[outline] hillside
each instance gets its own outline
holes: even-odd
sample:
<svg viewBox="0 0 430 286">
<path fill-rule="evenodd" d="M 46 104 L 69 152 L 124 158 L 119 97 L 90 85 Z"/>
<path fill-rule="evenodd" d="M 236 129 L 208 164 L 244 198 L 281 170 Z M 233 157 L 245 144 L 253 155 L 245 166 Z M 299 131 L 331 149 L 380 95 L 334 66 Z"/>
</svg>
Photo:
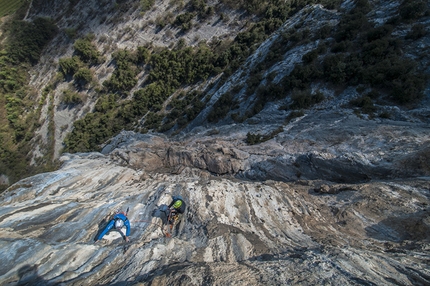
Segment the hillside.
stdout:
<svg viewBox="0 0 430 286">
<path fill-rule="evenodd" d="M 428 44 L 428 8 L 424 1 L 361 1 L 355 2 L 326 1 L 313 5 L 304 0 L 290 3 L 283 1 L 240 1 L 236 3 L 225 1 L 163 1 L 105 1 L 31 1 L 29 9 L 19 13 L 27 20 L 16 23 L 26 29 L 24 33 L 4 34 L 2 40 L 8 54 L 2 66 L 8 69 L 2 82 L 4 101 L 3 157 L 0 171 L 5 181 L 12 183 L 28 174 L 57 168 L 56 160 L 62 152 L 100 151 L 110 138 L 125 130 L 140 132 L 161 132 L 171 136 L 189 132 L 195 127 L 260 122 L 286 126 L 291 119 L 331 106 L 371 119 L 376 118 L 428 122 L 428 77 L 429 71 Z M 18 69 L 10 63 L 22 61 Z M 38 51 L 30 49 L 39 44 Z"/>
<path fill-rule="evenodd" d="M 4 188 L 0 203 L 0 257 L 4 266 L 0 273 L 1 285 L 420 285 L 430 285 L 429 257 L 430 217 L 430 87 L 429 83 L 430 7 L 426 1 L 226 1 L 130 1 L 37 1 L 32 1 L 15 15 L 2 22 L 1 92 L 0 173 Z M 161 220 L 153 215 L 158 206 L 170 203 L 172 195 L 181 195 L 187 203 L 187 212 L 171 237 L 165 237 Z M 129 208 L 130 242 L 125 243 L 117 232 L 112 231 L 96 244 L 93 240 L 105 225 L 108 214 Z"/>
</svg>

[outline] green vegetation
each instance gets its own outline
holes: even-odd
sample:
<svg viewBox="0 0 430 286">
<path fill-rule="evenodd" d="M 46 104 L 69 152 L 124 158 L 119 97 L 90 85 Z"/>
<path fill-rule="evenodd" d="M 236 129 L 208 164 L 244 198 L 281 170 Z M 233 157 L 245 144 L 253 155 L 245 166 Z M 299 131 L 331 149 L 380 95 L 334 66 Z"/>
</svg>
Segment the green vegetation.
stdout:
<svg viewBox="0 0 430 286">
<path fill-rule="evenodd" d="M 317 92 L 313 94 L 308 90 L 294 90 L 291 96 L 292 102 L 289 107 L 289 108 L 295 110 L 301 109 L 305 109 L 309 108 L 325 99 L 324 95 L 320 92 Z"/>
<path fill-rule="evenodd" d="M 219 99 L 214 105 L 212 110 L 208 116 L 208 121 L 211 122 L 217 122 L 222 119 L 224 119 L 227 114 L 230 110 L 233 110 L 236 104 L 231 93 L 227 92 L 228 93 L 223 94 Z"/>
<path fill-rule="evenodd" d="M 202 94 L 184 93 L 172 96 L 178 88 L 199 83 L 220 72 L 224 73 L 224 79 L 234 72 L 259 45 L 264 40 L 280 26 L 287 18 L 312 1 L 296 1 L 289 3 L 282 1 L 221 1 L 223 5 L 235 9 L 243 9 L 260 17 L 260 21 L 250 25 L 248 30 L 241 33 L 231 42 L 214 41 L 208 45 L 202 44 L 195 48 L 186 47 L 184 41 L 179 41 L 175 49 L 147 47 L 139 47 L 137 51 L 117 51 L 114 55 L 115 70 L 110 79 L 104 83 L 104 89 L 94 112 L 89 116 L 92 120 L 81 120 L 76 124 L 73 132 L 67 138 L 65 151 L 71 152 L 97 150 L 104 141 L 121 129 L 128 129 L 145 132 L 149 129 L 165 132 L 176 126 L 177 130 L 182 128 L 200 112 L 206 100 L 202 98 Z M 413 102 L 421 97 L 425 80 L 418 72 L 413 61 L 402 57 L 400 50 L 401 43 L 391 36 L 392 26 L 387 24 L 380 27 L 374 27 L 365 16 L 370 7 L 367 0 L 358 0 L 354 9 L 343 18 L 337 27 L 324 26 L 318 32 L 317 38 L 322 40 L 318 47 L 304 55 L 302 64 L 296 66 L 292 72 L 279 83 L 271 83 L 269 77 L 265 85 L 259 84 L 265 80 L 262 72 L 279 61 L 281 56 L 290 49 L 312 38 L 309 30 L 300 28 L 300 23 L 293 29 L 284 33 L 272 47 L 265 60 L 251 71 L 246 86 L 246 95 L 256 94 L 255 104 L 242 117 L 237 114 L 232 116 L 235 121 L 242 121 L 261 111 L 267 102 L 291 96 L 291 102 L 287 109 L 300 110 L 291 114 L 302 114 L 302 110 L 322 101 L 324 97 L 320 92 L 310 93 L 310 83 L 317 81 L 325 81 L 340 87 L 348 85 L 369 85 L 373 88 L 388 90 L 392 99 L 402 103 Z M 209 7 L 205 1 L 193 0 L 186 7 L 187 11 L 167 22 L 180 27 L 184 31 L 190 28 L 193 17 L 204 17 L 201 11 L 207 11 Z M 228 92 L 220 97 L 207 117 L 210 122 L 217 122 L 237 107 L 232 94 Z M 137 74 L 145 69 L 148 74 L 146 82 L 133 94 L 132 99 L 115 102 L 108 100 L 114 94 L 125 96 L 137 83 Z M 333 8 L 338 8 L 341 1 L 325 1 Z M 366 111 L 369 103 L 354 103 L 361 106 Z M 417 35 L 421 34 L 419 26 L 414 30 Z M 326 41 L 330 37 L 335 38 L 334 42 Z M 71 65 L 72 69 L 80 65 Z"/>
<path fill-rule="evenodd" d="M 64 90 L 63 93 L 63 97 L 62 102 L 67 105 L 73 105 L 83 103 L 82 96 L 75 92 L 73 92 L 69 90 Z"/>
<path fill-rule="evenodd" d="M 74 76 L 74 75 L 79 69 L 81 67 L 84 65 L 80 60 L 78 56 L 74 56 L 71 58 L 63 58 L 59 60 L 60 70 L 63 74 L 65 78 L 69 78 Z"/>
<path fill-rule="evenodd" d="M 367 19 L 365 15 L 369 10 L 369 3 L 365 0 L 358 0 L 354 8 L 341 20 L 334 33 L 335 41 L 332 45 L 331 52 L 324 56 L 321 61 L 315 61 L 318 51 L 316 50 L 304 56 L 302 65 L 297 65 L 290 75 L 283 80 L 283 84 L 287 90 L 298 89 L 308 89 L 311 82 L 320 81 L 327 81 L 335 85 L 341 86 L 365 84 L 375 89 L 381 89 L 388 93 L 392 100 L 401 104 L 413 103 L 422 98 L 426 79 L 425 75 L 417 69 L 417 64 L 411 59 L 404 57 L 401 50 L 402 44 L 401 40 L 390 36 L 393 28 L 389 23 L 375 28 Z M 414 39 L 423 35 L 422 27 L 417 25 L 407 37 Z M 416 9 L 416 5 L 405 0 L 403 5 L 412 5 Z"/>
<path fill-rule="evenodd" d="M 154 5 L 155 4 L 155 0 L 140 0 L 140 5 L 143 12 L 149 11 Z"/>
<path fill-rule="evenodd" d="M 80 87 L 84 87 L 92 81 L 93 77 L 92 73 L 90 69 L 86 67 L 84 67 L 80 69 L 74 74 L 74 79 L 77 86 Z"/>
<path fill-rule="evenodd" d="M 135 86 L 137 82 L 137 78 L 138 70 L 136 66 L 137 58 L 128 51 L 126 50 L 119 50 L 113 54 L 113 58 L 116 64 L 116 68 L 110 79 L 103 83 L 108 90 L 112 92 L 117 92 L 124 93 L 129 91 Z"/>
<path fill-rule="evenodd" d="M 373 115 L 376 110 L 376 108 L 371 98 L 367 95 L 364 95 L 360 97 L 352 100 L 351 99 L 350 103 L 352 106 L 359 107 L 363 113 L 369 114 L 369 115 L 373 116 Z"/>
<path fill-rule="evenodd" d="M 12 21 L 8 30 L 9 40 L 6 46 L 8 57 L 16 64 L 23 62 L 28 62 L 32 64 L 37 63 L 43 48 L 56 34 L 59 31 L 52 20 L 47 18 L 38 18 L 31 22 L 22 21 L 18 20 Z"/>
<path fill-rule="evenodd" d="M 5 174 L 12 184 L 23 177 L 51 169 L 55 164 L 49 156 L 38 159 L 34 167 L 29 164 L 30 141 L 33 137 L 35 129 L 40 126 L 39 121 L 41 106 L 34 110 L 34 100 L 36 91 L 27 88 L 27 71 L 31 65 L 37 63 L 42 50 L 49 41 L 55 36 L 57 29 L 52 20 L 43 18 L 36 19 L 32 22 L 17 20 L 19 15 L 4 24 L 5 37 L 0 47 L 0 170 L 0 174 Z M 49 88 L 42 94 L 45 98 L 51 92 Z M 0 186 L 1 191 L 8 186 Z M 52 146 L 46 146 L 47 150 Z"/>
<path fill-rule="evenodd" d="M 285 124 L 287 124 L 293 119 L 299 117 L 306 115 L 305 114 L 303 110 L 292 110 L 287 117 L 285 121 Z"/>
<path fill-rule="evenodd" d="M 177 16 L 173 24 L 176 26 L 177 26 L 181 27 L 182 31 L 186 31 L 190 30 L 192 26 L 192 22 L 191 21 L 194 16 L 194 14 L 189 12 L 187 12 Z"/>
<path fill-rule="evenodd" d="M 178 50 L 172 50 L 165 48 L 151 54 L 149 48 L 139 47 L 136 52 L 130 52 L 126 50 L 118 51 L 114 54 L 114 60 L 116 64 L 116 68 L 111 78 L 104 83 L 106 95 L 102 95 L 96 104 L 95 111 L 76 123 L 73 130 L 67 137 L 65 141 L 65 152 L 71 152 L 99 150 L 101 144 L 124 128 L 139 131 L 139 121 L 145 116 L 144 128 L 149 129 L 162 130 L 166 131 L 176 124 L 183 127 L 186 123 L 195 118 L 203 106 L 201 102 L 201 97 L 199 93 L 192 92 L 188 95 L 181 95 L 182 99 L 173 102 L 183 102 L 183 106 L 179 109 L 173 105 L 172 112 L 178 116 L 176 117 L 170 115 L 164 116 L 155 113 L 162 109 L 162 105 L 174 91 L 182 85 L 196 83 L 207 79 L 214 71 L 213 61 L 215 56 L 207 46 L 201 45 L 197 48 L 186 47 Z M 129 91 L 137 83 L 136 74 L 146 65 L 149 70 L 149 75 L 144 87 L 136 91 L 131 100 L 124 100 L 120 102 L 114 99 L 113 93 L 121 95 Z"/>
<path fill-rule="evenodd" d="M 402 19 L 407 22 L 415 20 L 423 16 L 427 13 L 428 7 L 427 1 L 421 0 L 404 0 L 400 6 L 399 8 L 399 12 Z"/>
<path fill-rule="evenodd" d="M 78 55 L 83 62 L 92 65 L 96 65 L 100 64 L 104 62 L 104 59 L 100 54 L 96 47 L 92 42 L 93 35 L 89 35 L 85 38 L 81 39 L 77 39 L 74 44 L 75 53 Z"/>
<path fill-rule="evenodd" d="M 104 62 L 105 59 L 100 55 L 100 53 L 92 42 L 93 35 L 88 35 L 82 39 L 77 39 L 74 44 L 75 55 L 70 58 L 63 58 L 59 60 L 59 69 L 63 76 L 66 81 L 74 80 L 75 86 L 80 89 L 86 87 L 93 82 L 93 74 L 89 67 L 94 65 L 98 65 Z M 105 84 L 109 84 L 114 85 L 116 75 L 114 75 L 112 80 L 114 83 L 110 82 L 105 82 Z"/>
<path fill-rule="evenodd" d="M 246 143 L 250 145 L 253 145 L 261 143 L 269 140 L 273 138 L 278 134 L 283 131 L 283 127 L 278 127 L 277 129 L 266 135 L 256 134 L 255 134 L 248 132 L 247 134 Z"/>
<path fill-rule="evenodd" d="M 415 24 L 412 28 L 410 32 L 407 34 L 405 38 L 407 39 L 416 40 L 423 37 L 427 34 L 425 27 L 425 25 L 421 24 Z"/>
<path fill-rule="evenodd" d="M 4 16 L 9 15 L 14 13 L 20 8 L 24 5 L 25 5 L 26 1 L 24 0 L 13 0 L 15 1 L 7 0 L 0 0 L 0 18 Z"/>
<path fill-rule="evenodd" d="M 226 21 L 225 9 L 236 9 L 253 19 L 235 38 L 223 41 L 216 39 L 209 43 L 201 43 L 195 47 L 187 47 L 184 39 L 179 39 L 174 48 L 162 48 L 149 45 L 132 50 L 115 50 L 111 64 L 115 70 L 101 86 L 93 76 L 92 70 L 105 61 L 95 44 L 93 34 L 75 40 L 78 27 L 64 30 L 70 40 L 74 40 L 74 56 L 60 59 L 58 76 L 43 91 L 38 110 L 32 109 L 36 91 L 25 88 L 27 80 L 26 66 L 37 63 L 43 48 L 58 31 L 51 19 L 38 19 L 32 22 L 14 21 L 6 25 L 9 37 L 3 42 L 0 52 L 0 173 L 6 174 L 13 181 L 32 172 L 28 166 L 29 141 L 37 127 L 42 104 L 49 106 L 48 121 L 53 117 L 53 91 L 59 80 L 73 81 L 73 91 L 64 91 L 62 103 L 69 107 L 84 102 L 85 98 L 75 91 L 95 87 L 97 101 L 93 110 L 83 118 L 75 122 L 73 130 L 64 141 L 64 152 L 82 152 L 100 150 L 102 144 L 122 130 L 172 132 L 178 132 L 199 114 L 209 99 L 205 97 L 205 91 L 196 90 L 212 77 L 223 74 L 214 84 L 218 86 L 240 67 L 259 45 L 281 26 L 292 15 L 308 4 L 321 3 L 330 9 L 338 9 L 343 1 L 313 0 L 286 1 L 282 0 L 221 0 L 220 5 L 212 6 L 209 0 L 193 0 L 184 2 L 171 2 L 179 9 L 185 9 L 177 15 L 170 13 L 155 20 L 158 30 L 170 24 L 186 32 L 193 28 L 193 21 L 200 22 L 212 16 L 220 15 L 220 21 Z M 325 82 L 340 90 L 347 86 L 364 86 L 375 91 L 350 102 L 352 106 L 373 116 L 377 112 L 374 103 L 382 94 L 389 94 L 389 99 L 402 104 L 409 104 L 421 99 L 427 78 L 419 71 L 415 62 L 402 54 L 402 41 L 391 34 L 397 23 L 412 23 L 427 13 L 425 1 L 404 0 L 399 8 L 399 16 L 378 27 L 366 18 L 370 6 L 368 0 L 357 0 L 353 9 L 342 18 L 337 26 L 324 26 L 314 33 L 298 24 L 278 37 L 261 63 L 243 73 L 249 75 L 247 82 L 222 95 L 214 105 L 208 116 L 209 122 L 217 122 L 239 106 L 234 100 L 235 92 L 244 91 L 246 96 L 256 96 L 254 103 L 244 114 L 233 114 L 233 120 L 242 121 L 261 111 L 267 102 L 287 98 L 289 114 L 286 120 L 305 115 L 303 110 L 325 99 L 321 92 L 312 92 L 311 83 Z M 278 82 L 276 72 L 266 75 L 266 70 L 279 62 L 289 49 L 319 39 L 319 46 L 303 55 L 301 63 L 297 65 L 290 74 Z M 416 23 L 403 40 L 410 42 L 425 36 L 425 26 Z M 247 143 L 253 144 L 267 140 L 276 135 L 275 131 L 268 135 L 252 134 L 247 135 Z M 155 0 L 141 0 L 133 7 L 140 8 L 144 12 L 150 10 L 155 4 Z M 52 158 L 47 156 L 36 162 L 52 168 Z M 125 1 L 117 1 L 116 9 L 126 9 Z M 138 75 L 145 73 L 145 81 L 138 85 Z M 51 119 L 49 126 L 51 139 L 54 127 Z M 48 150 L 53 148 L 50 141 L 44 148 Z"/>
</svg>

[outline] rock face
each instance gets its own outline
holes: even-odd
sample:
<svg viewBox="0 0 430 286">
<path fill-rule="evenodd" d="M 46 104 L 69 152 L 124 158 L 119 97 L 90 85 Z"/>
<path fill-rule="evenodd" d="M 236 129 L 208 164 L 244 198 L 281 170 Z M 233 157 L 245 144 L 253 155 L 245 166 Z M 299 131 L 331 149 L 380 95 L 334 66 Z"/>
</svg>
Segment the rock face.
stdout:
<svg viewBox="0 0 430 286">
<path fill-rule="evenodd" d="M 175 140 L 154 134 L 146 135 L 124 132 L 112 140 L 102 153 L 63 155 L 61 170 L 28 178 L 12 186 L 2 195 L 0 213 L 0 255 L 3 265 L 0 274 L 1 285 L 31 285 L 35 281 L 40 285 L 251 285 L 331 284 L 352 285 L 424 285 L 430 283 L 429 258 L 430 216 L 429 211 L 430 185 L 425 168 L 415 165 L 422 177 L 396 178 L 399 163 L 414 162 L 428 147 L 418 148 L 418 140 L 428 141 L 425 128 L 419 129 L 406 136 L 407 131 L 398 126 L 393 130 L 388 123 L 361 128 L 363 134 L 351 133 L 349 137 L 336 136 L 318 125 L 318 133 L 309 128 L 304 132 L 300 122 L 306 122 L 305 118 L 265 143 L 251 146 L 245 145 L 243 132 L 257 127 L 238 128 L 234 126 L 220 128 L 215 136 L 198 134 Z M 183 196 L 188 206 L 184 219 L 174 230 L 171 238 L 165 237 L 160 219 L 150 216 L 158 205 L 169 204 L 174 194 Z M 132 227 L 130 243 L 125 243 L 117 232 L 111 232 L 95 245 L 92 240 L 106 222 L 106 216 L 118 209 L 127 209 Z M 388 160 L 387 149 L 401 149 L 404 155 Z M 402 145 L 393 143 L 398 132 L 404 134 Z M 327 180 L 335 174 L 345 179 L 356 173 L 350 180 Z M 295 172 L 307 169 L 300 180 Z M 378 180 L 372 180 L 371 174 L 376 174 Z"/>
<path fill-rule="evenodd" d="M 316 285 L 430 285 L 430 235 L 430 132 L 429 91 L 422 106 L 411 110 L 392 108 L 390 119 L 360 117 L 344 105 L 357 94 L 345 92 L 328 98 L 301 116 L 286 123 L 287 113 L 270 103 L 257 115 L 242 124 L 232 124 L 227 120 L 215 126 L 205 127 L 205 110 L 189 126 L 186 132 L 170 137 L 158 134 L 140 134 L 124 131 L 105 145 L 101 153 L 63 154 L 61 168 L 55 172 L 42 174 L 22 180 L 0 195 L 0 285 Z M 160 219 L 152 216 L 154 209 L 161 205 L 170 203 L 172 195 L 182 195 L 188 207 L 181 223 L 173 231 L 173 237 L 166 237 Z M 117 232 L 111 232 L 95 245 L 94 238 L 114 211 L 128 209 L 131 226 L 130 243 L 125 243 Z M 29 16 L 54 14 L 67 8 L 53 2 L 33 1 L 35 11 Z M 309 46 L 296 49 L 274 68 L 289 72 Z M 314 23 L 313 15 L 326 17 L 314 22 L 336 21 L 336 12 L 316 6 L 306 19 Z M 254 145 L 246 144 L 247 133 L 269 135 L 277 129 L 276 135 L 270 140 Z M 231 33 L 229 25 L 221 23 L 205 27 L 219 36 Z M 89 6 L 98 7 L 107 1 L 79 1 L 79 15 L 86 13 Z M 164 41 L 158 33 L 147 33 L 151 27 L 141 27 L 136 16 L 134 26 L 146 31 L 149 38 L 159 44 Z M 164 4 L 145 14 L 155 20 L 160 10 L 168 10 L 167 1 L 156 1 Z M 269 46 L 269 38 L 248 61 L 251 66 L 258 64 L 258 54 Z M 370 1 L 390 11 L 398 1 Z M 211 102 L 231 87 L 228 80 L 213 96 Z M 45 59 L 60 58 L 64 54 L 47 50 Z M 43 86 L 44 72 L 32 79 L 35 86 Z M 126 47 L 140 44 L 128 39 L 117 44 Z M 102 24 L 101 34 L 110 32 L 110 26 Z M 245 80 L 233 75 L 232 83 Z M 385 11 L 374 10 L 375 17 Z M 68 17 L 61 21 L 64 28 Z M 132 1 L 119 1 L 131 5 Z"/>
</svg>

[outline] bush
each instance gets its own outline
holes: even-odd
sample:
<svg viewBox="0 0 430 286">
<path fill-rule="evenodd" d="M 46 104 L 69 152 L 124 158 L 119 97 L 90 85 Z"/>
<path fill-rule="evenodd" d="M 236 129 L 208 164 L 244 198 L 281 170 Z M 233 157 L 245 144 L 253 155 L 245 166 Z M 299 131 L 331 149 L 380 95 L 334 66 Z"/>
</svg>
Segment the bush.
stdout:
<svg viewBox="0 0 430 286">
<path fill-rule="evenodd" d="M 81 39 L 77 39 L 74 44 L 75 53 L 79 56 L 82 61 L 89 64 L 93 64 L 95 65 L 100 64 L 104 61 L 96 47 L 91 41 L 87 36 L 87 38 Z"/>
<path fill-rule="evenodd" d="M 137 67 L 135 63 L 137 62 L 136 55 L 131 54 L 128 50 L 119 50 L 112 55 L 116 65 L 116 68 L 111 77 L 106 81 L 102 84 L 108 89 L 109 92 L 119 92 L 124 93 L 131 90 L 135 86 L 137 82 L 137 77 L 138 71 Z"/>
<path fill-rule="evenodd" d="M 412 28 L 410 32 L 407 34 L 405 38 L 408 39 L 416 40 L 423 37 L 427 34 L 427 32 L 425 28 L 425 25 L 421 24 L 415 24 Z"/>
<path fill-rule="evenodd" d="M 140 5 L 143 12 L 145 12 L 151 9 L 155 3 L 155 0 L 140 0 Z"/>
<path fill-rule="evenodd" d="M 306 90 L 302 91 L 298 90 L 294 90 L 291 96 L 292 102 L 289 107 L 289 108 L 294 109 L 305 109 L 309 108 L 318 103 L 319 103 L 325 99 L 324 95 L 320 92 L 314 93 L 316 94 L 311 94 L 310 91 Z"/>
<path fill-rule="evenodd" d="M 419 0 L 404 0 L 400 6 L 399 7 L 399 13 L 402 18 L 403 19 L 407 21 L 415 20 L 425 15 L 425 14 L 427 10 L 427 4 L 425 1 Z"/>
<path fill-rule="evenodd" d="M 90 69 L 86 67 L 80 69 L 74 74 L 74 78 L 75 82 L 77 85 L 82 87 L 91 82 L 93 77 Z"/>
<path fill-rule="evenodd" d="M 63 93 L 63 97 L 62 102 L 67 105 L 73 105 L 82 103 L 82 96 L 75 92 L 73 92 L 69 90 L 64 90 Z"/>
<path fill-rule="evenodd" d="M 332 27 L 328 25 L 324 25 L 317 31 L 316 36 L 317 39 L 325 39 L 329 37 L 331 35 Z"/>
<path fill-rule="evenodd" d="M 214 105 L 211 111 L 207 117 L 209 122 L 215 122 L 215 123 L 224 118 L 231 109 L 232 105 L 233 107 L 235 103 L 233 100 L 233 96 L 228 92 L 224 94 L 223 94 Z"/>
<path fill-rule="evenodd" d="M 163 115 L 158 115 L 152 112 L 150 112 L 145 116 L 145 120 L 144 125 L 147 129 L 155 129 L 159 128 L 160 125 L 163 118 Z"/>
<path fill-rule="evenodd" d="M 58 33 L 58 29 L 53 20 L 46 18 L 36 18 L 33 22 L 19 21 L 13 21 L 10 29 L 8 35 L 10 38 L 7 47 L 7 51 L 10 58 L 18 62 L 28 62 L 34 64 L 38 61 L 41 53 L 46 44 Z"/>
<path fill-rule="evenodd" d="M 71 39 L 72 39 L 76 38 L 77 34 L 76 28 L 66 28 L 64 31 L 67 37 Z"/>
<path fill-rule="evenodd" d="M 360 107 L 362 112 L 368 114 L 373 114 L 376 110 L 376 108 L 373 103 L 372 99 L 368 96 L 364 96 L 354 99 L 353 98 L 350 102 L 351 105 L 356 107 Z"/>
<path fill-rule="evenodd" d="M 176 26 L 180 26 L 183 31 L 187 31 L 187 30 L 191 29 L 191 20 L 193 19 L 194 15 L 193 13 L 187 12 L 177 16 L 173 24 Z"/>
<path fill-rule="evenodd" d="M 247 133 L 246 143 L 250 145 L 253 145 L 267 141 L 273 138 L 278 134 L 283 131 L 283 127 L 278 127 L 278 128 L 270 133 L 271 134 L 265 135 L 257 134 L 253 134 L 249 132 Z"/>
<path fill-rule="evenodd" d="M 408 75 L 404 75 L 396 79 L 391 82 L 392 91 L 390 95 L 393 99 L 401 104 L 416 102 L 424 97 L 423 89 L 424 91 L 426 80 L 425 76 L 421 75 L 415 75 L 412 74 Z"/>
<path fill-rule="evenodd" d="M 294 110 L 292 111 L 288 114 L 288 115 L 285 120 L 285 123 L 289 123 L 291 120 L 295 118 L 304 116 L 305 114 L 303 110 Z"/>
<path fill-rule="evenodd" d="M 334 83 L 344 83 L 348 74 L 346 74 L 347 66 L 345 62 L 345 55 L 341 54 L 336 54 L 334 55 L 330 55 L 325 57 L 323 61 L 323 67 L 324 77 Z"/>
<path fill-rule="evenodd" d="M 316 60 L 318 57 L 318 50 L 316 49 L 313 50 L 303 55 L 302 60 L 305 64 L 309 64 Z"/>
<path fill-rule="evenodd" d="M 248 132 L 246 136 L 246 143 L 250 145 L 254 145 L 260 143 L 262 140 L 262 135 L 258 134 L 253 134 L 249 132 Z"/>
<path fill-rule="evenodd" d="M 366 34 L 366 38 L 368 42 L 369 42 L 384 38 L 385 37 L 390 36 L 393 30 L 393 26 L 387 24 L 374 28 L 370 29 Z"/>
<path fill-rule="evenodd" d="M 82 63 L 78 57 L 76 56 L 75 56 L 71 58 L 63 58 L 59 60 L 60 71 L 63 73 L 64 77 L 72 77 L 79 69 L 82 65 Z"/>
</svg>

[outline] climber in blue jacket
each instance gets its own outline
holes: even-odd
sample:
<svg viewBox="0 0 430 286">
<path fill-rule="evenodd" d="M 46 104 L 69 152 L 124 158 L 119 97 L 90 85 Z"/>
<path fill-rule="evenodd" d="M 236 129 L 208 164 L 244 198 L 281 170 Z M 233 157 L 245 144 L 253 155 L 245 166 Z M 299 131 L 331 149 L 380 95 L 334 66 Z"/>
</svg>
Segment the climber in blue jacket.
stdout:
<svg viewBox="0 0 430 286">
<path fill-rule="evenodd" d="M 102 232 L 99 234 L 95 240 L 95 244 L 98 240 L 101 240 L 103 236 L 107 233 L 113 228 L 120 233 L 123 238 L 126 242 L 130 242 L 128 237 L 130 234 L 130 223 L 127 217 L 127 214 L 123 212 L 118 212 L 118 213 L 114 215 Z M 121 229 L 125 226 L 126 227 L 126 231 L 125 236 Z"/>
</svg>

